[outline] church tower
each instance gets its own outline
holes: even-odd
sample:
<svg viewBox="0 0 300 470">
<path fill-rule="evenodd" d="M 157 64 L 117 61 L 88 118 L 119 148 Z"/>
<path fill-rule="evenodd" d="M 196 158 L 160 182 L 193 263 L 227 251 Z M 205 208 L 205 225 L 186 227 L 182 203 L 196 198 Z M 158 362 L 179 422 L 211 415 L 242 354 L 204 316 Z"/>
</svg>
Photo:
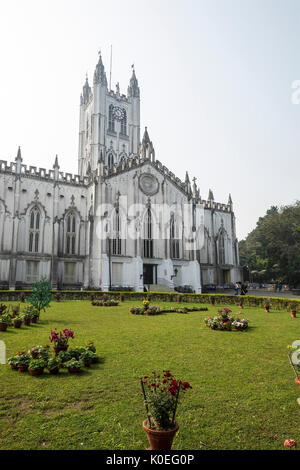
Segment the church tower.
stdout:
<svg viewBox="0 0 300 470">
<path fill-rule="evenodd" d="M 128 88 L 127 95 L 121 94 L 119 83 L 117 83 L 115 91 L 108 89 L 108 84 L 105 69 L 102 60 L 101 54 L 99 54 L 99 60 L 96 66 L 93 79 L 93 89 L 91 88 L 87 77 L 81 96 L 80 101 L 79 140 L 78 173 L 81 176 L 85 176 L 89 169 L 95 170 L 100 159 L 104 159 L 104 165 L 111 166 L 118 162 L 122 159 L 138 153 L 140 142 L 140 91 L 135 73 L 134 66 L 132 66 L 132 76 Z"/>
</svg>

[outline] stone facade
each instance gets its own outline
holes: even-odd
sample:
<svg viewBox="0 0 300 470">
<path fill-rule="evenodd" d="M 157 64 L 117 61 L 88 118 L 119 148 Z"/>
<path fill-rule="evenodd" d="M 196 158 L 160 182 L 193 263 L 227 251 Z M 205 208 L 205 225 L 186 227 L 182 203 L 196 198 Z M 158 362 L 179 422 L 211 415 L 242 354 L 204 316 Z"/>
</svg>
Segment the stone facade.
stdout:
<svg viewBox="0 0 300 470">
<path fill-rule="evenodd" d="M 192 184 L 187 173 L 183 182 L 156 159 L 154 149 L 146 127 L 143 138 L 140 142 L 140 91 L 134 68 L 126 96 L 121 95 L 118 84 L 115 92 L 108 90 L 105 70 L 100 56 L 94 75 L 93 90 L 86 79 L 80 101 L 78 176 L 60 172 L 57 156 L 52 170 L 23 165 L 20 148 L 13 164 L 0 160 L 0 287 L 12 289 L 28 287 L 32 282 L 44 276 L 50 279 L 54 288 L 90 288 L 131 287 L 140 292 L 149 284 L 172 288 L 189 284 L 198 293 L 204 285 L 235 282 L 241 279 L 234 213 L 230 195 L 227 204 L 216 203 L 211 190 L 207 200 L 203 200 L 194 178 Z"/>
</svg>

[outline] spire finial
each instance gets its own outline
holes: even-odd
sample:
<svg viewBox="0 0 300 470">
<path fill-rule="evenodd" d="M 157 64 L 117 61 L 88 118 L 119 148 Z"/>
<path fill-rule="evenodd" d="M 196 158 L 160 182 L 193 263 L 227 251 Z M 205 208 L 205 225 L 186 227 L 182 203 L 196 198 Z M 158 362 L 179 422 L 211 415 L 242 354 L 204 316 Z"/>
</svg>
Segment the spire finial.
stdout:
<svg viewBox="0 0 300 470">
<path fill-rule="evenodd" d="M 22 162 L 21 151 L 20 145 L 18 148 L 17 157 L 16 156 L 15 161 L 19 161 Z"/>
</svg>

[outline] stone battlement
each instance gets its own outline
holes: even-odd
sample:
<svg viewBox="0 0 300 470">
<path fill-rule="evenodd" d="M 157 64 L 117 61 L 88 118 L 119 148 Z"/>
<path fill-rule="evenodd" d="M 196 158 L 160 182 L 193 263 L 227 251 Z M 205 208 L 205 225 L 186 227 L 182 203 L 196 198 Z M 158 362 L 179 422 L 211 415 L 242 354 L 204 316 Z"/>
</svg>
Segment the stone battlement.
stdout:
<svg viewBox="0 0 300 470">
<path fill-rule="evenodd" d="M 9 163 L 3 160 L 0 160 L 0 173 L 3 173 L 19 175 L 25 177 L 40 179 L 54 182 L 56 181 L 60 182 L 64 184 L 81 185 L 87 186 L 90 182 L 90 177 L 87 176 L 81 177 L 79 175 L 75 175 L 58 171 L 56 178 L 56 173 L 55 169 L 49 170 L 42 168 L 38 168 L 34 166 L 29 166 L 22 164 L 19 166 L 17 162 L 13 162 Z"/>
</svg>

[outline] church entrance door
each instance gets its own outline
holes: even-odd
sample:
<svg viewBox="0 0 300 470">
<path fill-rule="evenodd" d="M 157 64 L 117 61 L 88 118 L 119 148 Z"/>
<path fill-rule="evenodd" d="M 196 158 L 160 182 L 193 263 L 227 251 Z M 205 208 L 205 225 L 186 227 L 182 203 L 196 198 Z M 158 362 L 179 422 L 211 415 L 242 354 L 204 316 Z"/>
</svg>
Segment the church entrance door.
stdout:
<svg viewBox="0 0 300 470">
<path fill-rule="evenodd" d="M 145 285 L 149 285 L 156 284 L 156 273 L 157 267 L 156 265 L 148 264 L 144 264 L 143 267 L 143 275 L 144 283 Z"/>
</svg>

